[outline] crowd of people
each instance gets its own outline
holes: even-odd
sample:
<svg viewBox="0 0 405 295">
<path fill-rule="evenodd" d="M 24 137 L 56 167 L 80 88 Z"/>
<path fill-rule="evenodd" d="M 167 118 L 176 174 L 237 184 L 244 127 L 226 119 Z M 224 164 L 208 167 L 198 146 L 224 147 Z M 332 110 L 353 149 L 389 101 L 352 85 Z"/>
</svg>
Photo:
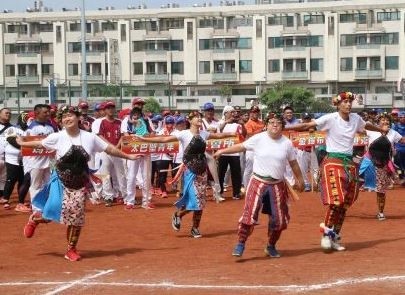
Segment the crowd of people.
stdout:
<svg viewBox="0 0 405 295">
<path fill-rule="evenodd" d="M 181 230 L 182 218 L 189 213 L 193 213 L 190 235 L 195 238 L 201 238 L 200 223 L 206 202 L 208 188 L 212 188 L 212 199 L 219 203 L 225 200 L 224 192 L 229 189 L 233 200 L 244 199 L 243 213 L 239 221 L 238 240 L 232 254 L 238 257 L 242 256 L 246 242 L 258 220 L 260 212 L 268 215 L 268 242 L 264 251 L 269 257 L 281 257 L 275 245 L 289 222 L 288 199 L 298 192 L 320 189 L 322 202 L 327 208 L 325 218 L 321 225 L 321 246 L 324 250 L 344 251 L 345 247 L 341 245 L 341 230 L 347 210 L 356 200 L 360 190 L 372 190 L 377 192 L 377 218 L 382 221 L 386 218 L 384 211 L 387 190 L 396 182 L 405 186 L 405 112 L 394 109 L 390 114 L 373 110 L 352 113 L 353 94 L 346 92 L 336 96 L 333 101 L 337 111 L 329 114 L 314 114 L 304 113 L 297 118 L 292 106 L 285 106 L 281 113 L 273 112 L 264 115 L 257 104 L 246 110 L 229 105 L 219 110 L 210 102 L 204 104 L 201 110 L 190 112 L 187 116 L 167 110 L 154 114 L 144 112 L 145 100 L 134 97 L 132 107 L 118 112 L 113 101 L 98 102 L 91 108 L 85 100 L 74 106 L 36 105 L 32 111 L 19 114 L 16 124 L 11 124 L 11 111 L 7 108 L 0 109 L 0 147 L 3 156 L 0 160 L 0 203 L 6 211 L 14 207 L 10 198 L 16 183 L 18 201 L 13 210 L 31 214 L 23 232 L 27 238 L 31 238 L 39 224 L 53 220 L 66 225 L 68 245 L 65 258 L 73 262 L 82 259 L 76 248 L 84 221 L 86 197 L 95 204 L 104 203 L 107 208 L 119 204 L 127 211 L 135 209 L 137 205 L 146 210 L 154 209 L 159 198 L 167 198 L 170 192 L 176 192 L 175 211 L 170 220 L 175 231 Z M 121 151 L 122 138 L 129 134 L 140 140 L 153 143 L 179 141 L 179 150 L 173 153 L 128 154 Z M 326 145 L 317 147 L 295 147 L 285 134 L 288 130 L 306 131 L 322 130 L 326 132 Z M 237 135 L 242 142 L 222 150 L 206 151 L 207 140 L 225 138 Z M 21 147 L 55 151 L 55 156 L 36 155 L 22 156 Z M 357 148 L 354 144 L 354 134 L 368 132 L 369 146 Z M 141 201 L 136 198 L 136 189 L 141 191 Z M 215 116 L 222 111 L 219 120 Z M 40 136 L 30 139 L 26 136 Z"/>
</svg>

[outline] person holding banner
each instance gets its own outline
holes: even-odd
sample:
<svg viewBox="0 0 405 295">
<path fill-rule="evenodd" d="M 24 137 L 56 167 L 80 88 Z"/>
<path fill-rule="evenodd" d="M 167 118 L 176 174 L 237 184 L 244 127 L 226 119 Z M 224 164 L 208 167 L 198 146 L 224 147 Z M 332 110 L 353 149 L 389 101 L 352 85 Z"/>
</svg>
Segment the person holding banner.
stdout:
<svg viewBox="0 0 405 295">
<path fill-rule="evenodd" d="M 246 151 L 253 151 L 253 172 L 248 184 L 246 193 L 244 209 L 241 218 L 239 219 L 238 236 L 238 242 L 232 253 L 232 256 L 241 257 L 245 249 L 245 243 L 253 231 L 255 225 L 257 224 L 260 210 L 263 208 L 262 212 L 268 215 L 269 219 L 268 228 L 268 243 L 264 251 L 266 255 L 275 258 L 281 257 L 276 248 L 276 244 L 281 235 L 282 231 L 286 229 L 290 218 L 288 210 L 288 190 L 291 189 L 284 177 L 287 165 L 290 165 L 294 174 L 296 186 L 299 191 L 303 191 L 304 187 L 304 183 L 302 174 L 297 162 L 296 157 L 295 150 L 290 140 L 282 134 L 285 123 L 281 115 L 274 114 L 266 123 L 267 131 L 256 134 L 251 137 L 244 142 L 222 150 L 217 151 L 213 157 L 218 158 L 223 154 L 234 153 Z"/>
<path fill-rule="evenodd" d="M 365 129 L 385 133 L 388 131 L 388 127 L 381 128 L 363 120 L 358 114 L 351 113 L 352 103 L 355 97 L 351 92 L 342 92 L 332 99 L 332 104 L 338 108 L 336 112 L 325 115 L 308 123 L 302 123 L 285 128 L 291 130 L 303 131 L 315 127 L 319 130 L 326 131 L 326 150 L 327 154 L 323 160 L 320 167 L 320 186 L 321 198 L 324 205 L 328 206 L 324 222 L 320 224 L 322 234 L 321 243 L 321 247 L 325 252 L 333 250 L 338 251 L 343 251 L 346 249 L 340 243 L 340 233 L 346 214 L 347 209 L 353 205 L 357 198 L 359 192 L 358 165 L 352 160 L 354 141 L 356 133 L 361 132 Z"/>
<path fill-rule="evenodd" d="M 172 217 L 172 226 L 175 231 L 180 231 L 182 218 L 188 213 L 193 212 L 193 224 L 191 230 L 191 236 L 195 238 L 202 237 L 199 228 L 201 219 L 206 202 L 207 172 L 207 162 L 205 154 L 207 139 L 220 139 L 236 135 L 233 133 L 211 133 L 204 130 L 200 130 L 202 125 L 202 117 L 201 113 L 197 111 L 193 111 L 187 116 L 190 124 L 190 129 L 183 130 L 169 136 L 147 137 L 139 137 L 140 140 L 147 142 L 165 143 L 170 141 L 179 140 L 183 151 L 183 164 L 176 175 L 174 181 L 183 176 L 182 194 L 179 200 L 175 204 L 177 210 Z"/>
<path fill-rule="evenodd" d="M 97 152 L 105 152 L 110 155 L 126 159 L 133 160 L 137 159 L 139 155 L 130 155 L 123 152 L 94 134 L 79 129 L 79 123 L 80 113 L 77 107 L 64 106 L 58 112 L 58 116 L 64 128 L 61 132 L 51 134 L 41 141 L 24 142 L 21 138 L 17 138 L 17 143 L 23 147 L 35 147 L 55 150 L 57 161 L 48 187 L 40 192 L 34 197 L 33 201 L 38 207 L 41 206 L 44 214 L 40 215 L 34 213 L 30 216 L 29 220 L 24 229 L 24 237 L 31 238 L 34 234 L 39 223 L 44 223 L 53 220 L 61 223 L 67 225 L 67 232 L 68 246 L 65 258 L 71 261 L 79 261 L 81 258 L 76 249 L 81 229 L 84 224 L 85 214 L 85 199 L 87 194 L 86 187 L 89 183 L 90 173 L 88 166 L 88 162 L 91 155 Z"/>
<path fill-rule="evenodd" d="M 395 143 L 405 143 L 405 138 L 396 131 L 391 129 L 392 123 L 392 119 L 390 115 L 386 113 L 382 113 L 376 118 L 378 126 L 382 128 L 387 125 L 390 129 L 386 135 L 381 135 L 381 133 L 373 131 L 366 131 L 369 138 L 369 148 L 362 161 L 360 167 L 360 176 L 365 180 L 364 188 L 375 191 L 377 195 L 377 203 L 378 209 L 377 218 L 380 222 L 386 219 L 384 212 L 386 197 L 386 191 L 392 183 L 395 173 L 395 169 L 391 159 L 392 159 L 393 147 Z"/>
</svg>

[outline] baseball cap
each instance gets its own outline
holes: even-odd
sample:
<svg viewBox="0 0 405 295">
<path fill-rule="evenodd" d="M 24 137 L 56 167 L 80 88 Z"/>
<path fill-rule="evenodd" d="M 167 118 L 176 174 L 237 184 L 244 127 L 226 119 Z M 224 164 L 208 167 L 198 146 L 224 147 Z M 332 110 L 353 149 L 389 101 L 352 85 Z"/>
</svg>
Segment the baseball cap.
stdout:
<svg viewBox="0 0 405 295">
<path fill-rule="evenodd" d="M 210 102 L 208 102 L 203 105 L 203 109 L 204 111 L 213 110 L 215 109 L 214 105 Z"/>
<path fill-rule="evenodd" d="M 167 124 L 174 124 L 175 122 L 175 120 L 173 116 L 166 116 L 164 122 Z"/>
<path fill-rule="evenodd" d="M 224 113 L 230 112 L 234 110 L 234 107 L 229 105 L 228 105 L 224 107 L 223 112 Z"/>
<path fill-rule="evenodd" d="M 95 103 L 93 107 L 93 111 L 98 111 L 103 109 L 104 107 L 102 103 Z"/>
<path fill-rule="evenodd" d="M 83 101 L 81 102 L 79 102 L 78 107 L 78 108 L 82 109 L 85 108 L 89 108 L 89 106 L 87 102 Z"/>
<path fill-rule="evenodd" d="M 400 111 L 399 113 L 399 117 L 405 117 L 405 111 Z"/>
<path fill-rule="evenodd" d="M 302 112 L 301 118 L 304 119 L 312 119 L 311 113 L 310 115 L 308 112 L 304 112 L 303 114 Z"/>
<path fill-rule="evenodd" d="M 152 122 L 158 122 L 162 120 L 163 120 L 162 116 L 158 114 L 154 116 L 153 116 L 152 120 L 151 118 Z"/>
<path fill-rule="evenodd" d="M 114 107 L 115 109 L 115 103 L 111 101 L 106 101 L 108 102 L 104 102 L 104 108 Z"/>
<path fill-rule="evenodd" d="M 184 116 L 178 116 L 176 119 L 176 124 L 180 124 L 185 122 L 186 120 Z"/>
<path fill-rule="evenodd" d="M 138 97 L 134 97 L 136 98 L 133 98 L 132 103 L 132 105 L 139 104 L 140 104 L 144 105 L 145 103 L 145 102 L 142 98 Z"/>
</svg>

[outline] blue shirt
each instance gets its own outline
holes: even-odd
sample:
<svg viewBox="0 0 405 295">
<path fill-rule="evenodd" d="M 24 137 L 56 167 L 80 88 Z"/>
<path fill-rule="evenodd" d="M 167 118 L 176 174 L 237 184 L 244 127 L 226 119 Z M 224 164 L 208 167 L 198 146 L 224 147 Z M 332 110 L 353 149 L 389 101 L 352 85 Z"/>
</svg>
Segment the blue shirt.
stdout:
<svg viewBox="0 0 405 295">
<path fill-rule="evenodd" d="M 393 130 L 397 131 L 400 135 L 405 136 L 405 125 L 400 123 L 396 123 L 393 129 Z M 405 152 L 405 144 L 401 143 L 396 143 L 395 146 L 396 151 Z"/>
</svg>

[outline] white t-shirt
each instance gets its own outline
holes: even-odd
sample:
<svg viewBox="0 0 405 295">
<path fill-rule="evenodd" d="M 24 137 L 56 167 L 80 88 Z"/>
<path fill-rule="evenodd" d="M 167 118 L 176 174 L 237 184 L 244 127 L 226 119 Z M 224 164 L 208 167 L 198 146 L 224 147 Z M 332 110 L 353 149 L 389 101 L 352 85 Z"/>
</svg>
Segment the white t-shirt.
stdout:
<svg viewBox="0 0 405 295">
<path fill-rule="evenodd" d="M 87 132 L 83 130 L 80 130 L 80 134 L 74 137 L 70 137 L 67 133 L 65 129 L 61 131 L 50 135 L 41 142 L 44 147 L 48 149 L 56 150 L 56 156 L 58 159 L 64 155 L 68 152 L 72 145 L 78 145 L 82 146 L 87 153 L 91 156 L 97 152 L 101 152 L 105 151 L 109 144 L 103 140 L 98 136 L 94 134 Z"/>
<path fill-rule="evenodd" d="M 5 133 L 7 132 L 9 128 L 12 128 L 10 127 L 4 131 L 0 136 L 0 156 L 2 157 L 3 153 L 4 155 L 5 149 L 5 148 L 7 144 Z M 0 123 L 0 130 L 1 130 L 6 126 Z"/>
<path fill-rule="evenodd" d="M 351 155 L 353 152 L 353 147 L 355 134 L 364 130 L 366 123 L 359 115 L 353 113 L 349 114 L 349 122 L 342 119 L 338 112 L 327 114 L 315 120 L 319 130 L 325 131 L 327 132 L 326 139 L 326 152 L 342 153 Z"/>
<path fill-rule="evenodd" d="M 397 131 L 390 129 L 386 136 L 388 136 L 387 137 L 391 144 L 392 145 L 395 143 L 399 142 L 402 138 L 402 137 Z M 366 130 L 367 135 L 369 138 L 369 147 L 371 143 L 377 139 L 382 135 L 381 133 L 376 131 L 372 131 Z"/>
<path fill-rule="evenodd" d="M 92 124 L 91 129 L 93 134 L 99 134 L 99 132 L 102 120 L 106 117 L 101 117 L 96 119 L 95 119 L 93 123 Z"/>
<path fill-rule="evenodd" d="M 128 131 L 128 126 L 129 116 L 130 115 L 126 116 L 122 119 L 121 126 L 120 131 L 121 129 L 121 133 L 127 133 Z"/>
<path fill-rule="evenodd" d="M 173 163 L 179 163 L 179 164 L 183 162 L 183 155 L 184 151 L 183 146 L 181 143 L 179 146 L 179 150 L 177 154 L 176 152 L 174 159 L 173 158 Z M 182 131 L 175 129 L 172 134 L 173 135 L 177 134 L 178 133 Z"/>
<path fill-rule="evenodd" d="M 276 140 L 271 138 L 267 132 L 261 132 L 261 133 L 254 135 L 242 143 L 247 150 L 254 152 L 253 169 L 253 173 L 266 177 L 270 176 L 270 177 L 281 180 L 284 179 L 284 175 L 287 165 L 289 165 L 289 161 L 296 160 L 296 153 L 292 143 L 287 137 L 283 136 Z"/>
<path fill-rule="evenodd" d="M 27 156 L 23 158 L 24 171 L 25 173 L 30 172 L 33 168 L 40 169 L 50 168 L 50 161 L 52 157 L 46 156 Z M 28 127 L 28 128 L 25 132 L 25 136 L 34 136 L 38 135 L 43 136 L 47 136 L 55 132 L 53 128 L 49 123 L 41 123 L 37 121 L 33 121 Z"/>
<path fill-rule="evenodd" d="M 219 121 L 215 120 L 213 120 L 210 122 L 206 121 L 208 120 L 204 118 L 202 120 L 202 130 L 213 129 L 215 129 L 215 132 L 219 132 Z"/>
<path fill-rule="evenodd" d="M 183 130 L 178 132 L 174 134 L 173 135 L 177 137 L 178 141 L 179 140 L 183 150 L 184 151 L 191 141 L 194 135 L 193 135 L 189 129 L 185 130 Z M 210 133 L 204 130 L 201 130 L 199 134 L 204 141 L 206 141 L 208 138 L 210 134 Z"/>
<path fill-rule="evenodd" d="M 5 162 L 14 165 L 19 166 L 22 159 L 21 150 L 17 148 L 16 148 L 12 145 L 10 143 L 6 142 L 5 151 Z M 5 132 L 5 136 L 6 140 L 9 136 L 22 136 L 24 135 L 24 131 L 19 128 L 15 126 L 11 127 L 9 127 Z"/>
<path fill-rule="evenodd" d="M 231 133 L 235 133 L 241 128 L 240 124 L 236 123 L 227 123 L 224 127 L 222 131 L 222 133 L 226 133 L 230 132 Z M 234 154 L 225 154 L 221 156 L 238 156 L 241 154 L 237 153 L 232 153 Z"/>
</svg>

